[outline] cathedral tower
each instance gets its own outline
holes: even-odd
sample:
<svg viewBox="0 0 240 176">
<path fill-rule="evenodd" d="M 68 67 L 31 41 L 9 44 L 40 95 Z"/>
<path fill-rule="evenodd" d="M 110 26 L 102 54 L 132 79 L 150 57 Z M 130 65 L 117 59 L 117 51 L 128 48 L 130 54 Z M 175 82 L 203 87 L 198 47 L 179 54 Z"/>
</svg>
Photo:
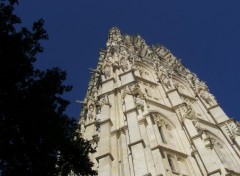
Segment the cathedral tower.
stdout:
<svg viewBox="0 0 240 176">
<path fill-rule="evenodd" d="M 91 141 L 97 152 L 90 156 L 100 176 L 207 176 L 240 175 L 240 131 L 237 124 L 224 113 L 205 83 L 198 78 L 196 74 L 184 67 L 181 63 L 168 49 L 160 45 L 149 47 L 139 34 L 135 36 L 121 35 L 119 28 L 113 28 L 109 31 L 106 49 L 100 51 L 97 68 L 91 70 L 92 74 L 86 96 L 82 103 L 82 107 L 80 123 L 82 127 L 83 137 Z"/>
</svg>

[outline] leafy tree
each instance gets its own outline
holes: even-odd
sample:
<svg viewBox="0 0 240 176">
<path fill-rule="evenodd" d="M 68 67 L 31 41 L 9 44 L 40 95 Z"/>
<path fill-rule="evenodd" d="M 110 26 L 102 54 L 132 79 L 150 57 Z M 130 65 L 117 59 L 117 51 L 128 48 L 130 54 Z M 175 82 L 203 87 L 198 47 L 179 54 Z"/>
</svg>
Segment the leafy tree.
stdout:
<svg viewBox="0 0 240 176">
<path fill-rule="evenodd" d="M 94 165 L 88 158 L 89 153 L 94 152 L 89 142 L 80 137 L 79 128 L 77 123 L 74 119 L 70 119 L 64 112 L 69 102 L 60 97 L 62 94 L 71 90 L 71 86 L 62 84 L 66 78 L 66 73 L 58 68 L 55 68 L 43 71 L 34 68 L 33 64 L 36 60 L 36 55 L 44 51 L 39 41 L 48 39 L 47 34 L 43 27 L 45 21 L 39 20 L 34 23 L 31 30 L 23 27 L 17 31 L 16 26 L 21 24 L 20 18 L 13 13 L 14 7 L 18 4 L 18 0 L 7 0 L 9 1 L 0 0 L 0 176 L 14 176 L 18 175 L 31 176 L 42 176 L 67 175 L 71 173 L 78 175 L 94 175 L 97 173 L 90 168 Z"/>
</svg>

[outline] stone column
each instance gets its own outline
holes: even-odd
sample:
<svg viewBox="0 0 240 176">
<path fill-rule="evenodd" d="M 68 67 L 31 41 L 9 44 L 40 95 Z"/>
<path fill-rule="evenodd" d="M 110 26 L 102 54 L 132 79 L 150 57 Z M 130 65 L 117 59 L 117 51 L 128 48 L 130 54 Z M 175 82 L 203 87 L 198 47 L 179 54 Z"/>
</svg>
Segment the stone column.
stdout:
<svg viewBox="0 0 240 176">
<path fill-rule="evenodd" d="M 160 150 L 159 145 L 162 141 L 161 142 L 160 134 L 158 128 L 156 124 L 153 125 L 150 115 L 149 113 L 146 117 L 147 124 L 148 124 L 146 128 L 146 132 L 148 137 L 149 143 L 149 145 L 151 149 L 152 158 L 154 162 L 156 175 L 159 176 L 162 174 L 162 175 L 166 175 L 165 169 L 163 161 L 163 156 Z"/>
<path fill-rule="evenodd" d="M 143 139 L 144 140 L 146 145 L 145 152 L 145 156 L 147 163 L 149 173 L 153 174 L 151 175 L 156 175 L 156 170 L 154 162 L 152 153 L 151 148 L 150 146 L 148 137 L 146 128 L 147 124 L 147 122 L 145 118 L 143 118 L 143 119 L 139 121 L 139 128 L 140 126 L 141 135 Z"/>
<path fill-rule="evenodd" d="M 105 104 L 103 106 L 102 104 L 101 112 L 100 127 L 99 139 L 98 150 L 98 155 L 96 158 L 99 163 L 99 168 L 98 175 L 101 176 L 111 176 L 111 165 L 113 158 L 112 154 L 111 153 L 111 129 L 112 123 L 110 117 L 110 106 Z"/>
<path fill-rule="evenodd" d="M 120 131 L 119 141 L 120 145 L 120 149 L 121 161 L 121 175 L 124 176 L 129 176 L 131 175 L 130 168 L 130 163 L 129 150 L 127 143 L 127 140 L 125 131 Z"/>
<path fill-rule="evenodd" d="M 129 134 L 129 141 L 130 143 L 128 145 L 131 151 L 132 156 L 133 160 L 134 170 L 135 176 L 140 176 L 147 175 L 148 173 L 147 165 L 144 153 L 145 144 L 144 141 L 141 136 L 137 118 L 137 109 L 135 106 L 134 99 L 132 95 L 126 95 L 124 99 L 125 103 L 125 110 L 124 112 L 127 122 Z"/>
</svg>

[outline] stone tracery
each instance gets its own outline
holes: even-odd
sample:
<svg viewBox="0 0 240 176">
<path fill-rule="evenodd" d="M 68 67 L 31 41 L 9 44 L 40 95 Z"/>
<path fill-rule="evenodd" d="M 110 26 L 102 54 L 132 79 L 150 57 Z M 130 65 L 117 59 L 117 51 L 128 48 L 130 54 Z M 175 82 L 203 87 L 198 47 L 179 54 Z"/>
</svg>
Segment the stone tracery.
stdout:
<svg viewBox="0 0 240 176">
<path fill-rule="evenodd" d="M 183 66 L 180 59 L 176 58 L 171 52 L 162 45 L 148 46 L 141 36 L 122 35 L 119 29 L 114 26 L 109 32 L 106 50 L 101 50 L 99 56 L 99 61 L 96 69 L 91 69 L 92 75 L 89 84 L 86 97 L 82 103 L 82 108 L 80 124 L 83 126 L 84 133 L 87 139 L 94 140 L 98 139 L 97 149 L 98 150 L 94 160 L 99 171 L 99 175 L 137 175 L 172 175 L 180 174 L 185 176 L 190 175 L 209 175 L 213 174 L 218 175 L 232 173 L 228 169 L 224 169 L 225 160 L 217 158 L 212 152 L 216 147 L 220 150 L 226 149 L 226 146 L 220 143 L 207 133 L 205 127 L 215 130 L 216 134 L 221 135 L 231 142 L 232 146 L 231 153 L 235 153 L 234 158 L 240 163 L 236 153 L 239 153 L 240 147 L 240 131 L 221 109 L 213 96 L 204 82 L 199 79 L 193 72 Z M 171 155 L 175 157 L 174 163 L 166 159 Z M 209 164 L 209 156 L 213 158 L 213 162 Z M 194 168 L 187 167 L 186 163 L 190 163 Z M 140 169 L 134 170 L 135 166 Z M 156 111 L 160 113 L 151 113 Z M 158 132 L 154 128 L 158 128 Z M 105 170 L 102 168 L 110 168 Z M 143 163 L 146 161 L 150 163 Z"/>
</svg>

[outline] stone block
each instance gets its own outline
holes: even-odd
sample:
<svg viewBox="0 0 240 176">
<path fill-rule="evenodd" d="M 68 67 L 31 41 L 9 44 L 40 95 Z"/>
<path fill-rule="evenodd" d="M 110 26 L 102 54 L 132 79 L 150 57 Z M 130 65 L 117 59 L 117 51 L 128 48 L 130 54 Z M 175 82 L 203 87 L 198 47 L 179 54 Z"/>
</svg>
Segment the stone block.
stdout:
<svg viewBox="0 0 240 176">
<path fill-rule="evenodd" d="M 219 106 L 216 106 L 211 108 L 210 107 L 209 112 L 212 116 L 217 122 L 218 123 L 220 123 L 229 119 L 225 113 Z"/>
</svg>

